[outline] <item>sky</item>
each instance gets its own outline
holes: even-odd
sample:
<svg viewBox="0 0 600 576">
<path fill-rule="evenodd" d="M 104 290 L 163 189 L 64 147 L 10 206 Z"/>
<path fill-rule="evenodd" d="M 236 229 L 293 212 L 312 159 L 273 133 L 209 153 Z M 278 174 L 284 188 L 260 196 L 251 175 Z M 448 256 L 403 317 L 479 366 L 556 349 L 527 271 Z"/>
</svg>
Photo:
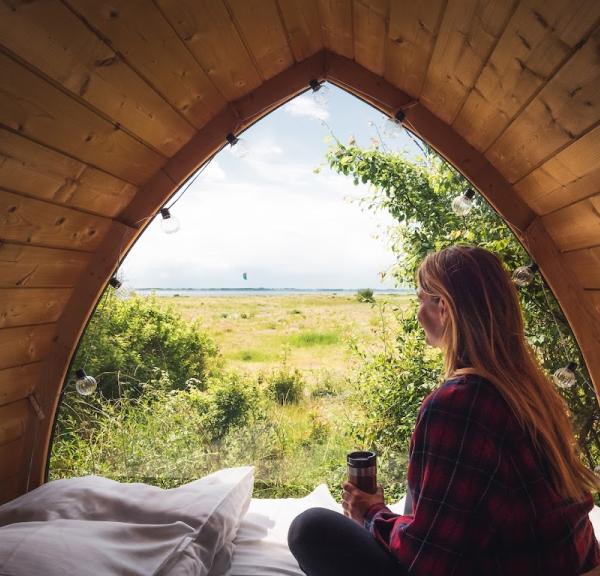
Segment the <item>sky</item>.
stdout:
<svg viewBox="0 0 600 576">
<path fill-rule="evenodd" d="M 347 289 L 364 288 L 384 289 L 396 287 L 390 277 L 381 282 L 380 273 L 389 269 L 395 259 L 389 247 L 386 230 L 395 223 L 386 212 L 373 213 L 360 205 L 359 199 L 370 194 L 366 185 L 355 186 L 350 178 L 336 174 L 324 162 L 332 134 L 346 144 L 353 136 L 359 146 L 372 147 L 374 138 L 380 140 L 387 149 L 415 154 L 416 146 L 404 131 L 388 135 L 383 114 L 333 85 L 328 85 L 327 102 L 316 101 L 311 92 L 300 95 L 264 118 L 240 135 L 250 150 L 243 158 L 237 157 L 229 145 L 219 152 L 171 209 L 172 215 L 180 221 L 180 230 L 167 236 L 161 229 L 159 216 L 152 221 L 121 265 L 118 274 L 128 288 L 343 288 Z M 169 206 L 178 194 L 164 205 Z"/>
</svg>

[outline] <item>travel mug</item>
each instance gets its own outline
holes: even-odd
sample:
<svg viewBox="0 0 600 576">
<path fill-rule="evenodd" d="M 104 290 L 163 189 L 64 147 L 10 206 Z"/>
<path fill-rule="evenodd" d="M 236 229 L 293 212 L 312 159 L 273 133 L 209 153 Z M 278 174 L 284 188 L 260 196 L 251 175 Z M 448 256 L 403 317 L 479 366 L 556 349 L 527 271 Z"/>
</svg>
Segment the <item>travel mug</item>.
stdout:
<svg viewBox="0 0 600 576">
<path fill-rule="evenodd" d="M 377 478 L 376 455 L 374 452 L 366 451 L 358 451 L 347 454 L 348 476 L 348 481 L 362 491 L 374 494 L 377 490 Z"/>
</svg>

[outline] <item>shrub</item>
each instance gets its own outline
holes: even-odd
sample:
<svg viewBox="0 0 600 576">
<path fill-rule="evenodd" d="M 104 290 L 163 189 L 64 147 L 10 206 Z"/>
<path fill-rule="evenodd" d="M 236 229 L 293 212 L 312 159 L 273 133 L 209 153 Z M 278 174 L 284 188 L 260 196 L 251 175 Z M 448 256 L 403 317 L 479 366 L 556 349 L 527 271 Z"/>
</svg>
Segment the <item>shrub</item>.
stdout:
<svg viewBox="0 0 600 576">
<path fill-rule="evenodd" d="M 374 293 L 372 289 L 368 288 L 364 288 L 357 291 L 356 297 L 359 302 L 374 303 Z"/>
<path fill-rule="evenodd" d="M 304 393 L 305 383 L 301 372 L 297 368 L 289 369 L 285 363 L 281 368 L 272 373 L 266 380 L 267 384 L 267 394 L 274 400 L 280 404 L 295 404 L 299 402 Z"/>
</svg>

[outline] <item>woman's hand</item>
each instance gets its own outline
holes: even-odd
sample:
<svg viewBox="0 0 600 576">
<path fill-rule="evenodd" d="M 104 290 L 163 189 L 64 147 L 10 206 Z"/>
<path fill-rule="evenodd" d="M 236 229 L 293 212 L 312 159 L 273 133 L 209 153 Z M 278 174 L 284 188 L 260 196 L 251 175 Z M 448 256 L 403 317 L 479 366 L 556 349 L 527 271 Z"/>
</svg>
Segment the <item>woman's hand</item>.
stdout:
<svg viewBox="0 0 600 576">
<path fill-rule="evenodd" d="M 342 500 L 342 506 L 344 511 L 344 515 L 348 516 L 363 526 L 366 513 L 375 503 L 385 503 L 384 499 L 383 488 L 378 485 L 376 494 L 367 493 L 361 490 L 349 482 L 343 483 Z"/>
</svg>

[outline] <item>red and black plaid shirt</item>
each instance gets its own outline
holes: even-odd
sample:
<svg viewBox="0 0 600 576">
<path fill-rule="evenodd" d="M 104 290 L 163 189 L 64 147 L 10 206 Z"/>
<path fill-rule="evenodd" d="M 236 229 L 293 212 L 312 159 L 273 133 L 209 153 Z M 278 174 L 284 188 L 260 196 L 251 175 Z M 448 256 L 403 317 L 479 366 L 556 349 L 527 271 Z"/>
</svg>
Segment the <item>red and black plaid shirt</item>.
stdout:
<svg viewBox="0 0 600 576">
<path fill-rule="evenodd" d="M 394 555 L 409 576 L 555 576 L 576 576 L 600 564 L 600 550 L 588 514 L 593 506 L 592 496 L 580 502 L 564 501 L 552 488 L 543 459 L 538 457 L 530 438 L 520 427 L 509 406 L 491 383 L 477 376 L 463 376 L 447 381 L 425 399 L 420 409 L 410 448 L 408 483 L 413 496 L 413 515 L 405 516 L 394 514 L 382 504 L 375 505 L 368 512 L 365 525 L 379 542 Z"/>
</svg>

